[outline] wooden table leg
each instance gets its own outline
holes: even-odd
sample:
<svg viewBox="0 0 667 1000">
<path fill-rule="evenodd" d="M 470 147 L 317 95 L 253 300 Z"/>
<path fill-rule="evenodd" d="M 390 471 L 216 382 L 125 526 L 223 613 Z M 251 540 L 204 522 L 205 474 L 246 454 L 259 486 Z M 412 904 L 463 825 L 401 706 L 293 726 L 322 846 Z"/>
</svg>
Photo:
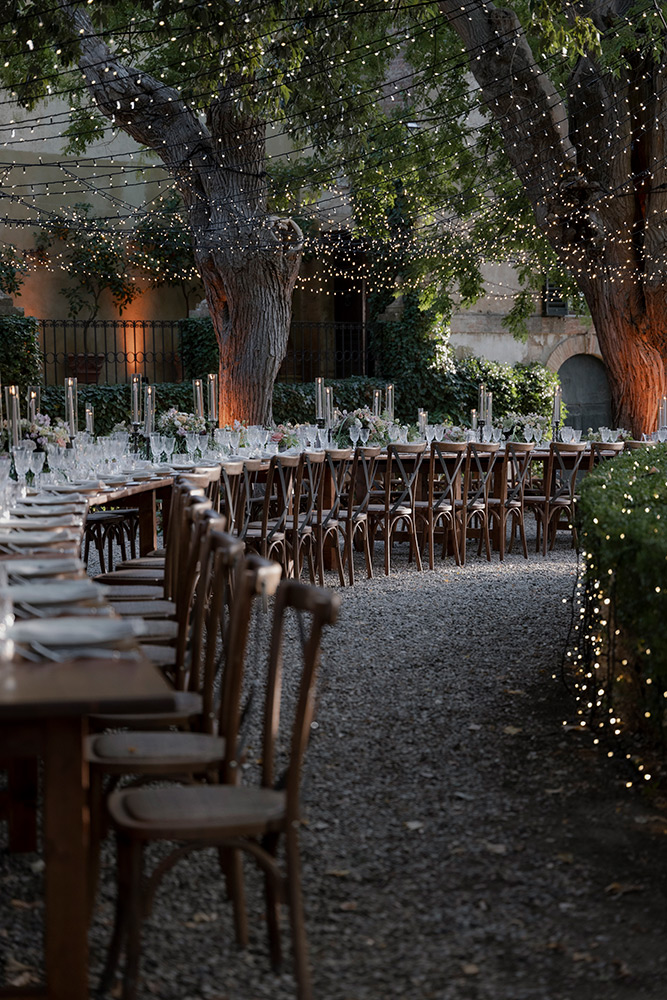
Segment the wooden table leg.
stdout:
<svg viewBox="0 0 667 1000">
<path fill-rule="evenodd" d="M 139 512 L 138 518 L 139 522 L 139 546 L 140 556 L 144 556 L 157 548 L 157 526 L 156 503 L 156 490 L 151 490 L 137 494 L 135 498 Z"/>
<path fill-rule="evenodd" d="M 11 852 L 33 852 L 37 850 L 37 795 L 38 771 L 36 758 L 14 758 L 8 762 L 8 797 L 7 808 L 8 830 L 8 847 Z"/>
<path fill-rule="evenodd" d="M 48 720 L 45 725 L 44 767 L 45 771 L 44 806 L 45 899 L 45 944 L 48 1000 L 88 1000 L 88 918 L 86 877 L 88 840 L 87 785 L 87 771 L 83 759 L 84 721 L 77 717 Z"/>
</svg>

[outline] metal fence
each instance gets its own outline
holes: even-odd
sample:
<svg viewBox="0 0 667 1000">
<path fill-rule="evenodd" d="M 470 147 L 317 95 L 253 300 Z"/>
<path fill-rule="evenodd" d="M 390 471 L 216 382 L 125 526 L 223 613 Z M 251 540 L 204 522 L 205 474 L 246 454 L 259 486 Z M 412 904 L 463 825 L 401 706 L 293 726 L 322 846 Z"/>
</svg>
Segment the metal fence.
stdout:
<svg viewBox="0 0 667 1000">
<path fill-rule="evenodd" d="M 82 382 L 127 383 L 133 373 L 140 373 L 151 382 L 179 382 L 184 376 L 181 357 L 179 320 L 95 320 L 87 323 L 76 320 L 41 320 L 40 329 L 45 384 L 60 384 L 66 376 L 74 375 Z M 369 356 L 365 326 L 360 324 L 327 322 L 323 323 L 297 321 L 292 324 L 287 352 L 278 376 L 280 381 L 307 382 L 318 376 L 336 378 L 372 374 L 372 360 Z"/>
</svg>

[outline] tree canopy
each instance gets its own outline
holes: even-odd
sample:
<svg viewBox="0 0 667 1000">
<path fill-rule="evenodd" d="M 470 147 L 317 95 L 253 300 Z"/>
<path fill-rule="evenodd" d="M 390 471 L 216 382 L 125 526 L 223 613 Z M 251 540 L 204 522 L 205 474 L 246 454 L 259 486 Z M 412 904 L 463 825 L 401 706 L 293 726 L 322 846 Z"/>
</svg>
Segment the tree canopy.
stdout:
<svg viewBox="0 0 667 1000">
<path fill-rule="evenodd" d="M 655 402 L 664 390 L 664 148 L 663 75 L 664 17 L 658 3 L 557 4 L 543 0 L 503 8 L 477 0 L 395 4 L 383 1 L 189 3 L 185 0 L 96 0 L 85 4 L 55 0 L 49 7 L 13 0 L 0 27 L 1 77 L 13 100 L 41 117 L 41 100 L 66 96 L 69 111 L 56 115 L 68 140 L 63 165 L 76 174 L 91 140 L 123 132 L 139 143 L 145 175 L 162 161 L 183 199 L 196 258 L 229 372 L 263 310 L 282 329 L 303 250 L 341 267 L 341 244 L 354 271 L 362 248 L 372 265 L 370 290 L 381 290 L 396 280 L 418 294 L 423 305 L 447 317 L 455 294 L 470 302 L 482 291 L 480 267 L 488 259 L 513 262 L 525 287 L 509 320 L 519 326 L 545 273 L 558 271 L 584 294 L 596 325 L 620 420 L 648 429 Z M 147 210 L 111 202 L 106 227 L 136 229 Z M 281 353 L 285 339 L 273 342 L 268 327 L 259 334 L 270 356 Z M 34 202 L 18 182 L 9 201 L 29 210 Z M 245 315 L 250 288 L 262 288 L 269 297 Z M 97 191 L 110 195 L 112 166 L 95 179 Z M 257 345 L 248 349 L 247 365 L 257 358 Z M 642 405 L 633 380 L 651 400 Z"/>
</svg>

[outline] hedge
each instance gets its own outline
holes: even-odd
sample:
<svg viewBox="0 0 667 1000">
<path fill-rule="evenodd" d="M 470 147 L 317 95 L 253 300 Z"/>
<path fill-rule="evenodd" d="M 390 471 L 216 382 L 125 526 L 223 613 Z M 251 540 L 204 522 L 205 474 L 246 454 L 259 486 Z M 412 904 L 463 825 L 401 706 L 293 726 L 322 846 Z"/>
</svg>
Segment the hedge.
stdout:
<svg viewBox="0 0 667 1000">
<path fill-rule="evenodd" d="M 40 384 L 42 380 L 42 361 L 40 348 L 38 323 L 35 318 L 16 315 L 0 316 L 0 385 L 19 385 L 23 391 L 30 385 Z"/>
<path fill-rule="evenodd" d="M 659 445 L 650 449 L 625 453 L 602 464 L 582 482 L 578 514 L 580 542 L 583 551 L 585 588 L 581 672 L 588 691 L 598 691 L 593 707 L 601 720 L 612 712 L 630 726 L 655 723 L 660 735 L 667 720 L 665 712 L 667 685 L 667 588 L 665 566 L 667 559 L 667 446 Z"/>
</svg>

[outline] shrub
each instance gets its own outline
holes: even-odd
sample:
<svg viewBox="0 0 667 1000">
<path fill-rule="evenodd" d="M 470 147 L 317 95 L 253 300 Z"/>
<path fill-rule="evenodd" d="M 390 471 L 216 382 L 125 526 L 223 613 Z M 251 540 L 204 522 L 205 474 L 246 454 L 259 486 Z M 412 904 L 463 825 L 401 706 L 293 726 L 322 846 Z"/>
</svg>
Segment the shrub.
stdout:
<svg viewBox="0 0 667 1000">
<path fill-rule="evenodd" d="M 0 384 L 5 385 L 18 385 L 23 389 L 32 384 L 39 384 L 42 380 L 42 362 L 40 349 L 38 321 L 34 318 L 17 315 L 0 316 Z"/>
<path fill-rule="evenodd" d="M 201 378 L 212 372 L 218 372 L 219 364 L 219 355 L 218 346 L 211 319 L 207 317 L 191 317 L 179 321 L 180 347 L 180 355 L 183 366 L 184 378 L 190 381 L 194 378 Z"/>
<path fill-rule="evenodd" d="M 667 689 L 667 587 L 665 583 L 665 561 L 667 557 L 667 448 L 660 445 L 647 451 L 633 451 L 604 462 L 582 482 L 579 508 L 580 537 L 584 555 L 585 619 L 581 685 L 586 683 L 585 675 L 596 677 L 587 688 L 605 692 L 596 698 L 597 719 L 604 720 L 613 706 L 612 715 L 628 724 L 655 722 L 659 733 L 665 724 L 663 692 Z"/>
</svg>

